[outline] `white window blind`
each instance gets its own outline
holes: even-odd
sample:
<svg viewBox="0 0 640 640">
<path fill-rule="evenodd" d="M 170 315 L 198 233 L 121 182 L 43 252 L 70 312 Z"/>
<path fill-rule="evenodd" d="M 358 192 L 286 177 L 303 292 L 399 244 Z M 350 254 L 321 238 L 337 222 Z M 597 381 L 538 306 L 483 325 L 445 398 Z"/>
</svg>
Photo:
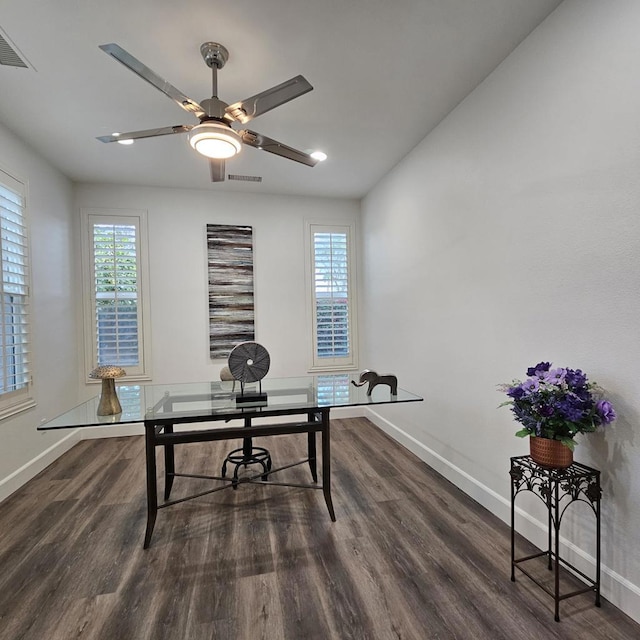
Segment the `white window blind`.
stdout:
<svg viewBox="0 0 640 640">
<path fill-rule="evenodd" d="M 96 311 L 97 364 L 100 366 L 108 364 L 117 364 L 123 367 L 130 366 L 137 367 L 140 363 L 138 332 L 138 279 L 136 226 L 132 224 L 93 224 L 94 272 Z"/>
<path fill-rule="evenodd" d="M 30 396 L 31 390 L 29 308 L 29 247 L 27 229 L 25 218 L 25 185 L 0 170 L 0 220 L 1 232 L 0 255 L 2 274 L 0 288 L 0 418 L 33 405 L 33 401 Z"/>
<path fill-rule="evenodd" d="M 353 332 L 353 299 L 351 265 L 351 236 L 349 227 L 324 227 L 317 225 L 311 225 L 313 316 L 314 353 L 312 369 L 331 369 L 355 365 Z"/>
<path fill-rule="evenodd" d="M 129 377 L 148 377 L 148 372 L 145 368 L 144 327 L 146 316 L 144 300 L 145 279 L 143 271 L 144 231 L 143 219 L 138 215 L 125 215 L 111 216 L 105 213 L 88 213 L 84 219 L 88 237 L 89 276 L 85 285 L 90 307 L 87 311 L 90 328 L 86 359 L 87 375 L 94 367 L 113 364 L 125 368 Z"/>
</svg>

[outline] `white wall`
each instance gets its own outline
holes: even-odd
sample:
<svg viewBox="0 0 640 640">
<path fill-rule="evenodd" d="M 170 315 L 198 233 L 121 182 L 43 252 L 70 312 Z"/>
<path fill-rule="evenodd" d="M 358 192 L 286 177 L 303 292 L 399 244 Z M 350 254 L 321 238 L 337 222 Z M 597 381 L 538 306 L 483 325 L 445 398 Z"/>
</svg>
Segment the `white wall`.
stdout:
<svg viewBox="0 0 640 640">
<path fill-rule="evenodd" d="M 602 432 L 582 437 L 575 458 L 603 471 L 603 593 L 636 618 L 640 619 L 640 399 L 637 386 L 640 379 L 640 75 L 640 3 L 635 0 L 567 0 L 510 57 L 368 195 L 363 204 L 363 291 L 361 297 L 362 366 L 398 372 L 401 386 L 425 395 L 425 403 L 381 410 L 373 418 L 502 518 L 508 516 L 509 456 L 527 453 L 527 443 L 512 436 L 517 428 L 507 408 L 496 409 L 503 399 L 494 385 L 525 375 L 526 368 L 542 360 L 583 370 L 606 389 L 620 417 Z M 570 551 L 589 566 L 594 552 L 589 514 L 581 513 L 562 524 Z M 524 520 L 519 524 L 540 540 L 540 527 Z"/>
<path fill-rule="evenodd" d="M 207 223 L 249 225 L 253 227 L 254 253 L 254 279 L 256 314 L 256 340 L 265 346 L 271 354 L 270 377 L 307 375 L 310 350 L 305 285 L 304 231 L 306 219 L 325 221 L 356 221 L 359 214 L 359 202 L 352 200 L 335 200 L 324 198 L 287 197 L 189 190 L 103 185 L 78 185 L 76 193 L 77 210 L 90 207 L 148 210 L 151 293 L 151 317 L 153 382 L 217 380 L 224 360 L 211 361 L 208 352 L 208 322 L 206 228 Z M 82 393 L 95 394 L 97 390 L 91 385 Z"/>
<path fill-rule="evenodd" d="M 72 286 L 75 245 L 73 239 L 73 193 L 71 183 L 62 175 L 0 124 L 0 167 L 27 183 L 27 208 L 31 233 L 32 275 L 32 294 L 31 323 L 33 342 L 32 358 L 34 385 L 37 406 L 0 422 L 0 500 L 8 495 L 75 442 L 74 436 L 66 432 L 37 432 L 36 427 L 44 420 L 60 413 L 77 402 L 77 330 L 74 313 L 76 302 Z"/>
</svg>

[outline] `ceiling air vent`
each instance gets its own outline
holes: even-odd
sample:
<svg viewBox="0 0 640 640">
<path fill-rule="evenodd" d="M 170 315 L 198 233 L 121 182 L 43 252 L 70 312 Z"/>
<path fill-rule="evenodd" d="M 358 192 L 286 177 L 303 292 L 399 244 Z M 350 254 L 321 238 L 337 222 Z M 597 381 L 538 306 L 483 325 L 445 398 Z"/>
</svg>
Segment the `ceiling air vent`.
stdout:
<svg viewBox="0 0 640 640">
<path fill-rule="evenodd" d="M 244 175 L 228 174 L 228 180 L 240 181 L 253 182 L 262 182 L 262 177 L 258 176 L 250 176 Z"/>
<path fill-rule="evenodd" d="M 4 36 L 0 29 L 0 64 L 9 66 L 27 68 L 29 68 L 25 61 L 23 61 L 16 51 Z"/>
</svg>

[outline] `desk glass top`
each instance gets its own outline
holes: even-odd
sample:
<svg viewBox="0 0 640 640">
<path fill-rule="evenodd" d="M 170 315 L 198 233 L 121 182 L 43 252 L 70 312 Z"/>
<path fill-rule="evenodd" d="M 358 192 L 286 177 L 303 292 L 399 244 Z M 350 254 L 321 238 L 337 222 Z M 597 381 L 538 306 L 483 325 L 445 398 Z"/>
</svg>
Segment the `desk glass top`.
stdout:
<svg viewBox="0 0 640 640">
<path fill-rule="evenodd" d="M 367 396 L 368 383 L 361 387 L 354 386 L 351 381 L 357 381 L 358 375 L 332 374 L 295 378 L 264 378 L 261 387 L 268 397 L 264 402 L 237 403 L 235 398 L 241 394 L 240 382 L 223 382 L 209 382 L 166 384 L 133 385 L 121 384 L 116 386 L 123 412 L 116 416 L 97 416 L 97 409 L 100 395 L 37 427 L 41 430 L 140 423 L 146 420 L 168 420 L 174 418 L 178 422 L 202 421 L 206 416 L 211 416 L 212 420 L 267 416 L 282 413 L 302 413 L 316 409 L 399 403 L 421 401 L 421 397 L 399 388 L 395 397 L 391 395 L 389 385 L 379 385 L 374 388 L 371 396 Z M 244 394 L 256 393 L 259 389 L 256 383 L 244 387 Z"/>
</svg>

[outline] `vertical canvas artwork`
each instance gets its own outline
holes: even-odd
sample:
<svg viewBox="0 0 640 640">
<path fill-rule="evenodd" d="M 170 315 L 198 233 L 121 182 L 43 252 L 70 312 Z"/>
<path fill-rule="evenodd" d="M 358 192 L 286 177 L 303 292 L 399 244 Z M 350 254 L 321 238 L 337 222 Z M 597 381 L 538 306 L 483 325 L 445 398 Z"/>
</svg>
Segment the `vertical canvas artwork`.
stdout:
<svg viewBox="0 0 640 640">
<path fill-rule="evenodd" d="M 226 225 L 208 224 L 206 230 L 207 242 L 209 314 L 210 359 L 226 359 L 233 348 L 237 343 L 255 340 L 254 317 L 253 267 L 253 250 L 252 227 Z"/>
</svg>

